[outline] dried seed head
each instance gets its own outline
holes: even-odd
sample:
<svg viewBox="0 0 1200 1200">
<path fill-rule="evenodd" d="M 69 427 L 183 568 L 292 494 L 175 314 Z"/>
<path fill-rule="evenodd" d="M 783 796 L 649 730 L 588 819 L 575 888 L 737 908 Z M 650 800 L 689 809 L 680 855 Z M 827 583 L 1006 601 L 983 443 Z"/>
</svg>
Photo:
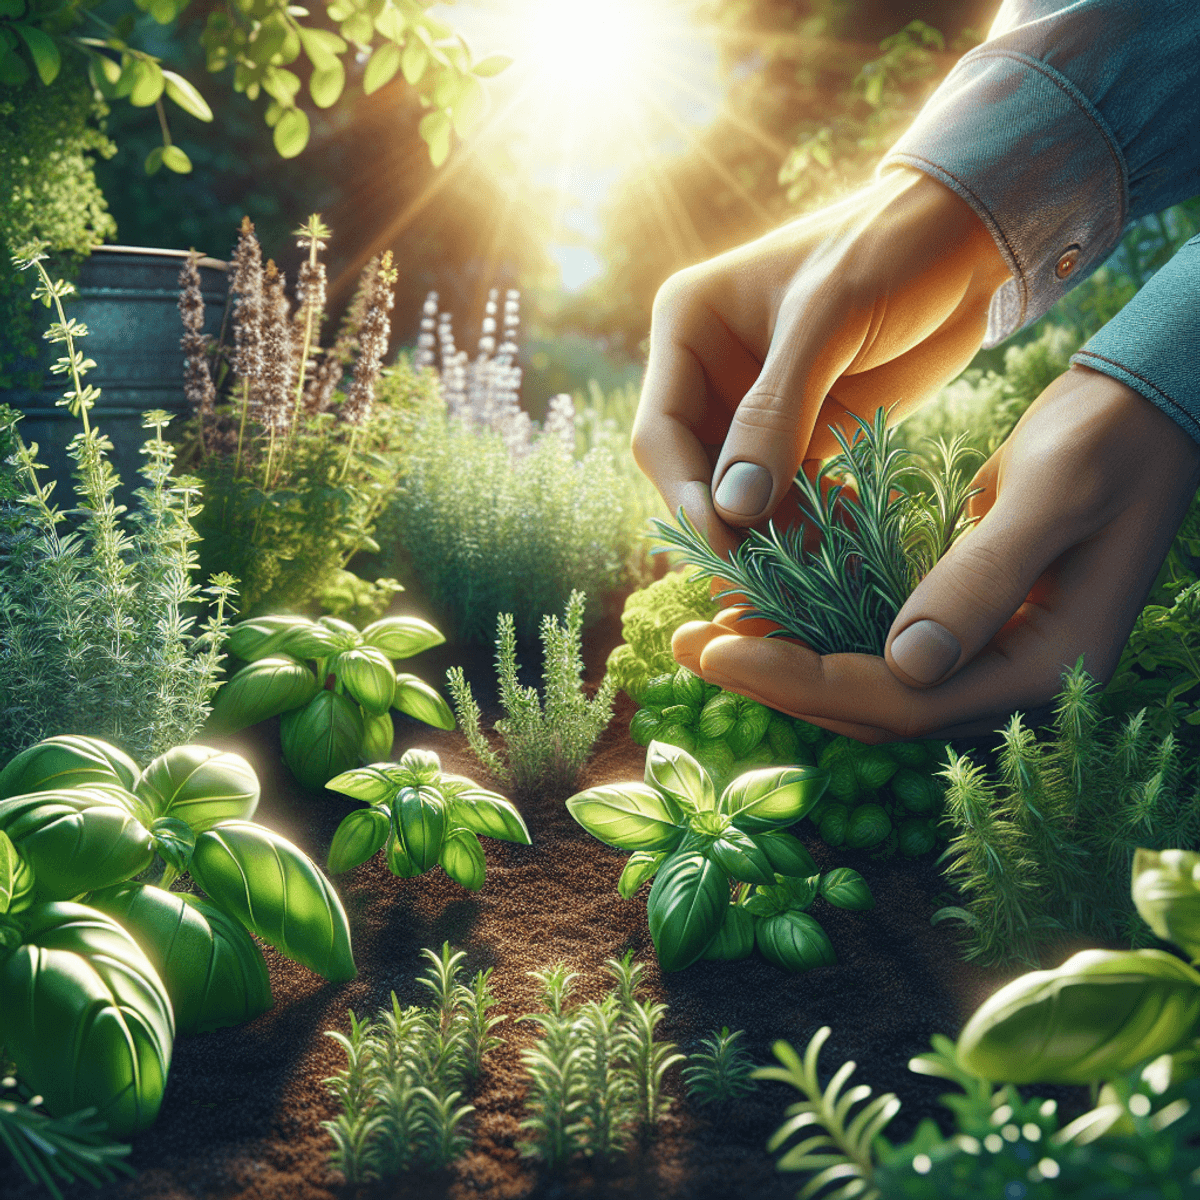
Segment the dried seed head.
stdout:
<svg viewBox="0 0 1200 1200">
<path fill-rule="evenodd" d="M 359 351 L 342 413 L 346 422 L 361 426 L 369 419 L 374 397 L 374 390 L 387 349 L 390 324 L 388 313 L 394 305 L 393 289 L 398 274 L 392 267 L 392 253 L 386 251 L 372 280 L 372 289 L 359 332 Z"/>
<path fill-rule="evenodd" d="M 200 255 L 193 249 L 189 254 L 180 272 L 179 283 L 181 289 L 179 308 L 185 332 L 180 343 L 185 356 L 184 392 L 193 412 L 200 416 L 202 422 L 211 418 L 215 410 L 215 388 L 212 381 L 207 357 L 211 341 L 203 332 L 205 310 L 197 262 Z M 203 441 L 204 433 L 202 425 L 201 436 Z"/>
</svg>

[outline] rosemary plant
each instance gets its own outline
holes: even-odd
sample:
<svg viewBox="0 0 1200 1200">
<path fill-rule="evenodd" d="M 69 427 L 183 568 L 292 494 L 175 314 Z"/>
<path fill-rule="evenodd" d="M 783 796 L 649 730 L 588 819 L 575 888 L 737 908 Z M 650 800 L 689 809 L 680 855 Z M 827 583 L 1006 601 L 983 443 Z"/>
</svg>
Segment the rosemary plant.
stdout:
<svg viewBox="0 0 1200 1200">
<path fill-rule="evenodd" d="M 542 621 L 544 700 L 539 699 L 537 688 L 519 684 L 515 626 L 512 614 L 501 614 L 497 622 L 497 664 L 501 702 L 508 716 L 495 723 L 507 751 L 503 756 L 489 746 L 480 729 L 480 712 L 461 667 L 451 668 L 446 675 L 459 723 L 479 761 L 495 776 L 519 795 L 527 796 L 543 789 L 570 791 L 597 738 L 611 719 L 616 687 L 606 676 L 594 697 L 589 699 L 580 687 L 583 670 L 581 637 L 585 600 L 583 594 L 574 590 L 567 605 L 565 625 L 549 614 Z"/>
<path fill-rule="evenodd" d="M 700 1105 L 724 1105 L 754 1090 L 756 1086 L 753 1077 L 756 1065 L 739 1042 L 745 1031 L 732 1031 L 726 1026 L 702 1040 L 700 1049 L 689 1055 L 683 1076 L 689 1098 Z"/>
<path fill-rule="evenodd" d="M 471 1139 L 465 1124 L 474 1107 L 461 1102 L 467 1082 L 478 1074 L 484 1054 L 502 1043 L 490 1032 L 503 1018 L 487 1016 L 496 1001 L 490 990 L 490 972 L 478 972 L 468 988 L 460 979 L 464 953 L 444 944 L 440 954 L 427 949 L 422 952 L 430 964 L 419 982 L 431 992 L 432 1007 L 402 1007 L 393 992 L 390 1008 L 363 1022 L 350 1012 L 351 1033 L 327 1032 L 347 1053 L 347 1066 L 324 1082 L 344 1108 L 335 1119 L 324 1123 L 334 1141 L 330 1164 L 352 1185 L 410 1170 L 441 1170 L 466 1150 Z"/>
<path fill-rule="evenodd" d="M 971 522 L 964 512 L 973 494 L 962 461 L 972 453 L 962 438 L 936 444 L 942 467 L 936 472 L 913 460 L 909 453 L 894 446 L 884 410 L 879 409 L 872 424 L 855 417 L 860 427 L 851 441 L 839 427 L 833 429 L 842 452 L 823 465 L 815 481 L 799 472 L 794 480 L 801 499 L 804 524 L 780 532 L 771 521 L 766 533 L 752 529 L 729 560 L 717 555 L 681 509 L 676 527 L 656 518 L 651 522 L 664 545 L 651 553 L 674 549 L 703 576 L 727 581 L 731 586 L 720 595 L 743 594 L 752 608 L 749 615 L 769 618 L 781 627 L 774 635 L 800 638 L 821 654 L 848 652 L 882 655 L 890 624 L 915 586 Z M 820 546 L 812 552 L 802 547 L 807 527 L 819 533 Z M 927 494 L 919 493 L 905 477 L 916 474 L 927 486 Z M 844 476 L 852 477 L 857 495 L 846 492 Z"/>
<path fill-rule="evenodd" d="M 620 960 L 609 960 L 606 966 L 616 985 L 603 999 L 567 1008 L 575 976 L 563 964 L 530 973 L 542 983 L 542 998 L 547 1011 L 523 1018 L 539 1026 L 542 1035 L 534 1046 L 521 1051 L 530 1087 L 526 1102 L 527 1116 L 520 1125 L 533 1136 L 519 1147 L 524 1155 L 539 1158 L 549 1170 L 561 1169 L 579 1152 L 602 1167 L 625 1149 L 636 1132 L 649 1136 L 672 1102 L 662 1091 L 665 1073 L 683 1057 L 672 1043 L 656 1039 L 656 1030 L 666 1012 L 666 1006 L 636 996 L 643 965 L 633 962 L 631 951 Z"/>
<path fill-rule="evenodd" d="M 124 1159 L 130 1152 L 130 1146 L 112 1141 L 104 1137 L 105 1124 L 95 1118 L 95 1109 L 88 1109 L 60 1118 L 49 1116 L 40 1105 L 40 1099 L 7 1070 L 3 1050 L 0 1046 L 0 1069 L 4 1074 L 0 1081 L 0 1138 L 30 1182 L 42 1184 L 56 1200 L 63 1200 L 59 1184 L 81 1179 L 95 1186 L 115 1179 L 117 1170 L 133 1176 L 135 1172 Z"/>
<path fill-rule="evenodd" d="M 1128 882 L 1134 850 L 1196 845 L 1200 837 L 1200 784 L 1193 759 L 1184 757 L 1174 735 L 1157 736 L 1149 729 L 1144 710 L 1118 721 L 1102 715 L 1098 685 L 1083 671 L 1081 659 L 1063 678 L 1050 735 L 1040 740 L 1017 713 L 1003 730 L 997 757 L 999 780 L 992 779 L 981 765 L 951 753 L 950 766 L 942 773 L 947 782 L 945 823 L 954 831 L 947 854 L 947 875 L 967 897 L 963 905 L 945 908 L 935 916 L 965 921 L 969 934 L 967 957 L 990 963 L 1015 959 L 1035 963 L 1049 941 L 1078 934 L 1138 943 L 1147 936 L 1129 901 Z"/>
<path fill-rule="evenodd" d="M 112 445 L 88 417 L 100 392 L 82 379 L 93 363 L 75 345 L 87 328 L 65 314 L 62 301 L 75 291 L 71 284 L 51 280 L 42 264 L 45 254 L 35 244 L 14 260 L 21 270 L 36 268 L 41 282 L 32 295 L 58 313 L 46 336 L 67 349 L 50 370 L 71 380 L 61 402 L 83 425 L 67 451 L 76 463 L 75 506 L 66 514 L 51 504 L 55 482 L 41 483 L 35 445 L 27 448 L 13 431 L 15 474 L 25 515 L 0 560 L 0 760 L 49 735 L 78 732 L 114 740 L 137 758 L 151 758 L 175 745 L 188 743 L 207 718 L 218 675 L 235 581 L 227 572 L 214 575 L 205 590 L 191 580 L 197 564 L 195 521 L 202 510 L 195 478 L 173 476 L 174 450 L 162 435 L 170 416 L 157 410 L 145 413 L 142 426 L 152 433 L 145 446 L 144 485 L 134 492 L 139 508 L 126 522 L 112 495 L 120 482 L 106 455 Z M 215 600 L 215 610 L 198 629 L 196 609 L 203 593 Z"/>
</svg>

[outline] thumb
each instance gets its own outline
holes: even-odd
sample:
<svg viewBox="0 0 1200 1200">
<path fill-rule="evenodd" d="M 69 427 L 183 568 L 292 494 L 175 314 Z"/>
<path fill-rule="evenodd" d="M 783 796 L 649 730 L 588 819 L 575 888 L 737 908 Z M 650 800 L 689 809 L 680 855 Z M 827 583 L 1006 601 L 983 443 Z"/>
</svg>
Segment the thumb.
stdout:
<svg viewBox="0 0 1200 1200">
<path fill-rule="evenodd" d="M 1023 607 L 1052 563 L 1080 539 L 1076 523 L 1021 489 L 1009 489 L 973 529 L 961 536 L 914 590 L 894 620 L 885 647 L 885 658 L 894 675 L 910 686 L 925 687 L 943 682 L 972 660 Z M 1024 493 L 1024 504 L 1014 492 Z"/>
</svg>

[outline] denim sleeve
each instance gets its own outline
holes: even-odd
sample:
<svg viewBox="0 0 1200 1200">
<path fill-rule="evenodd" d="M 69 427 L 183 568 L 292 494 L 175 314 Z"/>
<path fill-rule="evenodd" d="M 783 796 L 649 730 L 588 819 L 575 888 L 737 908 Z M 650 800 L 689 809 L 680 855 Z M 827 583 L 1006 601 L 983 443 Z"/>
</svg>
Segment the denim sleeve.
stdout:
<svg viewBox="0 0 1200 1200">
<path fill-rule="evenodd" d="M 1200 193 L 1200 1 L 1191 0 L 1004 0 L 986 41 L 957 64 L 880 166 L 907 165 L 936 177 L 972 205 L 991 232 L 1013 275 L 993 296 L 985 346 L 992 346 L 1045 313 L 1064 293 L 1092 273 L 1116 247 L 1128 222 Z M 1102 332 L 1103 353 L 1124 362 L 1125 342 L 1152 332 L 1151 303 L 1163 304 L 1168 288 L 1182 288 L 1194 307 L 1200 271 L 1194 248 L 1174 262 L 1158 288 L 1125 320 Z M 1152 369 L 1145 357 L 1196 361 L 1194 344 L 1174 344 L 1165 327 L 1136 349 L 1136 370 Z M 1193 412 L 1200 418 L 1200 381 L 1192 384 Z M 1178 394 L 1178 380 L 1171 374 L 1164 393 Z"/>
</svg>

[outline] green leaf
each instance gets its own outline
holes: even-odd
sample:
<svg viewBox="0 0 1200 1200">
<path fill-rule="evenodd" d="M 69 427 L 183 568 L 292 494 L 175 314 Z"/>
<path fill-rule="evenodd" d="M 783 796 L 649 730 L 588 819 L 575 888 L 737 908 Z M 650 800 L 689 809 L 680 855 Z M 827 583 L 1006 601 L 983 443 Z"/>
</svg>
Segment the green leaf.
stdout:
<svg viewBox="0 0 1200 1200">
<path fill-rule="evenodd" d="M 371 858 L 386 842 L 390 829 L 389 815 L 378 807 L 372 807 L 351 812 L 340 823 L 334 835 L 328 855 L 327 868 L 331 874 L 340 874 L 350 870 Z"/>
<path fill-rule="evenodd" d="M 207 899 L 139 883 L 127 883 L 89 896 L 89 906 L 111 917 L 134 938 L 162 980 L 171 1001 L 178 1035 L 189 1035 L 243 1024 L 266 1012 L 273 1004 L 268 974 L 263 955 L 242 926 Z"/>
<path fill-rule="evenodd" d="M 650 933 L 663 971 L 682 970 L 698 959 L 719 931 L 729 904 L 729 879 L 720 867 L 698 851 L 676 852 L 661 866 L 655 878 L 646 904 Z"/>
<path fill-rule="evenodd" d="M 766 831 L 796 822 L 814 806 L 824 791 L 828 780 L 828 771 L 808 766 L 786 766 L 759 769 L 745 773 L 732 782 L 720 798 L 719 811 L 731 816 L 738 828 L 750 833 Z"/>
<path fill-rule="evenodd" d="M 438 691 L 411 673 L 398 673 L 391 704 L 399 711 L 436 728 L 448 730 L 455 728 L 455 720 L 451 708 Z"/>
<path fill-rule="evenodd" d="M 296 777 L 306 787 L 314 790 L 324 787 L 327 781 L 356 765 L 359 761 L 365 731 L 359 706 L 348 697 L 328 690 L 320 690 L 304 709 L 294 709 L 284 714 L 281 720 L 281 742 L 285 761 Z"/>
<path fill-rule="evenodd" d="M 164 147 L 156 146 L 147 155 L 144 165 L 145 175 L 151 176 L 155 174 L 162 168 L 163 160 Z"/>
<path fill-rule="evenodd" d="M 845 845 L 855 849 L 869 849 L 881 844 L 891 832 L 892 826 L 891 820 L 884 808 L 877 804 L 862 804 L 850 811 L 845 837 Z"/>
<path fill-rule="evenodd" d="M 700 713 L 697 729 L 699 736 L 710 738 L 722 738 L 733 726 L 737 718 L 737 695 L 729 692 L 720 692 L 705 703 Z"/>
<path fill-rule="evenodd" d="M 770 962 L 784 970 L 799 973 L 818 966 L 836 964 L 836 956 L 827 935 L 815 919 L 806 913 L 794 909 L 761 918 L 756 925 L 755 936 L 760 951 Z"/>
<path fill-rule="evenodd" d="M 359 757 L 366 763 L 378 762 L 390 759 L 395 738 L 395 730 L 393 720 L 389 712 L 378 715 L 365 715 L 364 720 L 364 735 Z"/>
<path fill-rule="evenodd" d="M 391 660 L 411 657 L 427 649 L 444 643 L 445 638 L 433 625 L 419 618 L 408 616 L 392 616 L 383 618 L 366 626 L 362 632 L 363 642 L 380 650 Z"/>
<path fill-rule="evenodd" d="M 298 108 L 287 108 L 280 117 L 274 128 L 273 140 L 276 150 L 282 158 L 289 159 L 298 156 L 307 145 L 310 134 L 310 125 L 307 115 Z"/>
<path fill-rule="evenodd" d="M 232 655 L 251 663 L 275 654 L 292 654 L 299 658 L 324 657 L 335 650 L 331 631 L 307 618 L 286 615 L 260 617 L 237 623 L 231 628 L 226 647 Z M 315 635 L 320 644 L 314 653 L 309 653 L 313 648 L 305 635 Z M 303 652 L 297 652 L 292 646 L 298 642 L 302 644 Z"/>
<path fill-rule="evenodd" d="M 365 645 L 338 653 L 329 664 L 329 669 L 340 681 L 351 696 L 371 715 L 385 714 L 391 705 L 396 684 L 395 673 L 387 656 L 379 649 Z"/>
<path fill-rule="evenodd" d="M 575 821 L 600 841 L 622 849 L 655 851 L 673 849 L 683 835 L 682 814 L 674 798 L 646 784 L 628 783 L 592 788 L 571 797 L 566 802 L 568 811 Z"/>
<path fill-rule="evenodd" d="M 403 787 L 392 802 L 392 819 L 397 838 L 409 860 L 422 873 L 438 863 L 446 833 L 446 803 L 438 792 L 430 787 Z"/>
<path fill-rule="evenodd" d="M 330 780 L 324 785 L 329 789 L 363 801 L 369 804 L 389 803 L 398 790 L 400 786 L 375 766 L 365 766 L 346 771 Z"/>
<path fill-rule="evenodd" d="M 684 811 L 695 812 L 713 810 L 716 806 L 715 792 L 710 778 L 700 765 L 688 752 L 677 746 L 654 740 L 648 748 L 644 779 L 647 784 L 659 789 L 674 800 Z"/>
<path fill-rule="evenodd" d="M 485 859 L 483 849 L 477 836 L 468 829 L 453 829 L 446 835 L 438 861 L 450 878 L 471 891 L 479 891 L 485 881 Z"/>
<path fill-rule="evenodd" d="M 401 53 L 399 46 L 392 42 L 387 42 L 374 50 L 364 72 L 363 83 L 364 93 L 369 95 L 378 90 L 390 81 L 400 69 Z"/>
<path fill-rule="evenodd" d="M 179 107 L 202 122 L 212 122 L 213 113 L 201 94 L 187 79 L 172 71 L 163 70 L 165 94 Z"/>
<path fill-rule="evenodd" d="M 958 1041 L 959 1060 L 972 1073 L 991 1080 L 1020 1084 L 1036 1082 L 1082 1084 L 1105 1080 L 1179 1047 L 1193 1036 L 1200 1013 L 1200 974 L 1176 957 L 1158 950 L 1123 951 L 1089 950 L 1075 954 L 1055 970 L 1029 972 L 997 991 L 971 1016 Z"/>
<path fill-rule="evenodd" d="M 727 908 L 723 921 L 717 935 L 709 945 L 702 956 L 706 960 L 738 961 L 749 957 L 755 947 L 755 919 L 751 912 L 739 905 L 730 904 Z"/>
<path fill-rule="evenodd" d="M 1132 868 L 1132 895 L 1137 911 L 1158 937 L 1175 944 L 1192 960 L 1200 959 L 1200 853 L 1171 849 L 1160 852 L 1139 848 L 1134 853 Z"/>
<path fill-rule="evenodd" d="M 850 911 L 866 911 L 875 908 L 875 901 L 863 877 L 856 871 L 849 868 L 839 868 L 829 872 L 822 877 L 819 890 L 822 897 L 833 906 Z"/>
<path fill-rule="evenodd" d="M 475 833 L 525 845 L 532 844 L 528 828 L 516 807 L 505 798 L 495 793 L 474 786 L 469 789 L 458 792 L 450 802 L 450 816 L 454 822 Z"/>
<path fill-rule="evenodd" d="M 121 750 L 99 739 L 74 735 L 60 735 L 45 739 L 17 754 L 0 773 L 0 799 L 39 791 L 68 789 L 82 784 L 95 783 L 114 784 L 131 791 L 141 771 L 136 762 Z"/>
<path fill-rule="evenodd" d="M 248 822 L 230 821 L 199 835 L 190 870 L 193 879 L 217 906 L 287 956 L 336 983 L 353 979 L 357 973 L 353 961 L 347 917 L 335 890 L 308 856 L 276 833 Z"/>
<path fill-rule="evenodd" d="M 37 73 L 43 84 L 48 85 L 52 83 L 59 73 L 61 62 L 59 50 L 52 37 L 38 27 L 15 22 L 12 26 L 25 42 L 28 48 Z"/>
<path fill-rule="evenodd" d="M 458 136 L 464 137 L 476 129 L 486 113 L 488 105 L 487 95 L 483 87 L 473 75 L 465 75 L 460 78 L 457 96 L 453 102 L 452 115 L 454 130 Z"/>
<path fill-rule="evenodd" d="M 428 48 L 415 38 L 411 38 L 408 42 L 403 53 L 401 66 L 405 80 L 411 86 L 416 85 L 424 73 L 429 61 Z"/>
<path fill-rule="evenodd" d="M 474 74 L 481 78 L 488 78 L 496 76 L 509 67 L 514 60 L 511 56 L 500 54 L 494 54 L 473 65 L 471 69 Z"/>
<path fill-rule="evenodd" d="M 0 47 L 0 84 L 12 87 L 19 87 L 29 79 L 31 72 L 22 57 L 13 50 Z"/>
<path fill-rule="evenodd" d="M 0 915 L 18 912 L 31 904 L 34 897 L 35 880 L 32 870 L 7 834 L 0 830 Z"/>
<path fill-rule="evenodd" d="M 62 790 L 41 792 L 0 800 L 0 830 L 6 832 L 34 873 L 39 901 L 68 900 L 87 892 L 126 881 L 146 868 L 154 860 L 150 834 L 134 815 L 137 798 L 115 786 L 96 784 Z"/>
<path fill-rule="evenodd" d="M 132 64 L 133 85 L 128 97 L 130 104 L 136 107 L 147 107 L 154 104 L 162 96 L 165 86 L 165 79 L 162 71 L 156 62 L 145 59 L 135 59 Z"/>
<path fill-rule="evenodd" d="M 253 661 L 234 674 L 216 693 L 208 728 L 225 733 L 237 731 L 293 709 L 298 709 L 308 704 L 321 688 L 311 668 L 291 657 L 282 655 Z"/>
<path fill-rule="evenodd" d="M 752 884 L 773 885 L 775 880 L 774 871 L 766 854 L 749 835 L 731 826 L 723 835 L 711 842 L 706 854 L 734 879 Z"/>
<path fill-rule="evenodd" d="M 401 878 L 412 878 L 422 874 L 421 869 L 414 864 L 405 852 L 402 844 L 391 830 L 386 846 L 386 857 L 389 870 L 395 875 Z"/>
<path fill-rule="evenodd" d="M 617 890 L 623 899 L 630 900 L 644 883 L 653 878 L 659 868 L 668 855 L 667 851 L 652 852 L 636 851 L 630 857 L 618 881 Z"/>
<path fill-rule="evenodd" d="M 908 811 L 920 815 L 926 815 L 933 812 L 941 802 L 943 793 L 941 788 L 931 776 L 908 767 L 900 767 L 891 778 L 890 785 L 893 794 Z"/>
<path fill-rule="evenodd" d="M 6 1051 L 16 1063 L 18 1075 L 58 1115 L 94 1106 L 112 1138 L 127 1138 L 149 1127 L 158 1114 L 168 1073 L 175 1030 L 171 1002 L 156 971 L 132 937 L 111 918 L 94 909 L 73 903 L 37 904 L 22 915 L 26 940 L 0 966 L 0 1020 Z"/>
<path fill-rule="evenodd" d="M 249 819 L 256 811 L 260 796 L 260 787 L 256 773 L 248 761 L 236 753 L 220 751 L 201 745 L 186 745 L 173 748 L 150 763 L 135 786 L 135 794 L 149 805 L 157 817 L 178 817 L 198 833 L 228 819 Z"/>
<path fill-rule="evenodd" d="M 446 112 L 439 110 L 424 116 L 418 126 L 420 136 L 428 144 L 431 163 L 436 167 L 441 166 L 449 155 L 452 131 L 451 119 Z"/>
<path fill-rule="evenodd" d="M 162 164 L 177 174 L 189 174 L 192 170 L 192 164 L 189 158 L 181 148 L 172 144 L 163 147 Z"/>
<path fill-rule="evenodd" d="M 314 102 L 318 108 L 326 109 L 334 105 L 342 94 L 345 84 L 345 70 L 340 60 L 332 59 L 328 65 L 314 69 L 310 77 L 310 93 Z"/>
<path fill-rule="evenodd" d="M 152 837 L 154 851 L 180 876 L 187 871 L 194 849 L 196 832 L 183 821 L 173 817 L 161 817 L 153 822 L 150 830 Z"/>
<path fill-rule="evenodd" d="M 764 706 L 747 698 L 738 696 L 737 719 L 726 735 L 729 746 L 736 759 L 745 757 L 761 743 L 766 735 L 773 712 Z"/>
<path fill-rule="evenodd" d="M 774 871 L 785 876 L 806 878 L 818 874 L 818 868 L 811 855 L 800 840 L 793 835 L 783 831 L 766 831 L 753 835 L 753 839 L 766 855 Z"/>
</svg>

